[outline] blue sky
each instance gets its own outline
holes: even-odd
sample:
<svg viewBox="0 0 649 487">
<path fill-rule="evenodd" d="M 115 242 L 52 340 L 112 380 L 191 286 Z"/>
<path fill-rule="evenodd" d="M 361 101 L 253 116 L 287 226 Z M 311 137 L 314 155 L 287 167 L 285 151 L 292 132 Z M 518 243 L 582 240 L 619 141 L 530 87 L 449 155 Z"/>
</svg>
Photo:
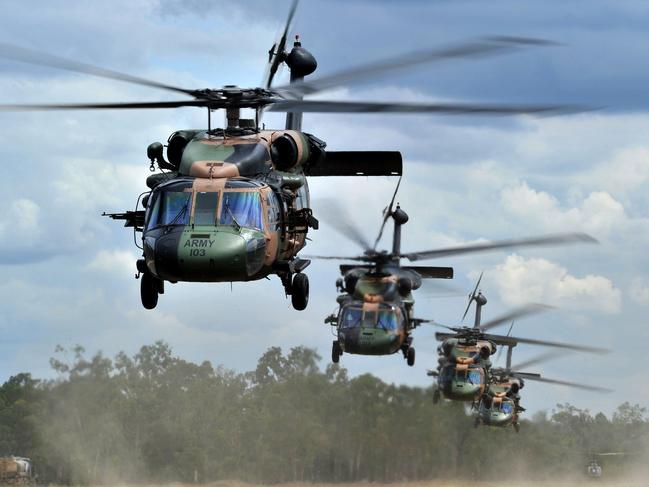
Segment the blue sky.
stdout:
<svg viewBox="0 0 649 487">
<path fill-rule="evenodd" d="M 608 412 L 624 400 L 649 405 L 649 393 L 637 386 L 642 374 L 635 364 L 645 353 L 649 299 L 648 255 L 649 110 L 649 65 L 648 4 L 638 1 L 507 2 L 438 1 L 434 2 L 302 1 L 293 26 L 319 61 L 318 75 L 399 53 L 490 35 L 516 35 L 546 38 L 562 45 L 525 49 L 500 57 L 437 63 L 320 95 L 332 99 L 504 102 L 570 102 L 602 107 L 599 111 L 564 117 L 540 118 L 306 115 L 304 129 L 327 141 L 331 150 L 402 150 L 406 172 L 399 200 L 412 218 L 404 230 L 404 249 L 419 250 L 462 243 L 564 231 L 585 231 L 597 238 L 601 245 L 501 253 L 431 261 L 456 267 L 455 286 L 468 293 L 477 274 L 485 270 L 486 319 L 528 301 L 557 305 L 557 310 L 518 323 L 513 330 L 520 335 L 554 340 L 582 341 L 615 349 L 606 357 L 572 355 L 535 368 L 550 377 L 585 381 L 616 389 L 616 394 L 599 395 L 530 382 L 523 397 L 528 410 L 550 409 L 559 401 Z M 277 279 L 247 284 L 171 285 L 154 312 L 141 309 L 133 262 L 137 255 L 129 230 L 99 216 L 101 212 L 131 209 L 148 173 L 146 146 L 178 129 L 205 126 L 205 114 L 198 109 L 158 111 L 0 114 L 0 155 L 5 165 L 0 184 L 0 264 L 4 278 L 0 284 L 0 381 L 24 369 L 48 377 L 48 360 L 57 345 L 83 344 L 89 351 L 130 352 L 161 337 L 186 357 L 248 371 L 267 346 L 316 346 L 326 362 L 333 337 L 322 319 L 334 309 L 336 267 L 328 262 L 315 262 L 310 269 L 312 294 L 309 308 L 301 314 L 292 310 Z M 289 2 L 115 1 L 103 4 L 78 1 L 6 2 L 1 40 L 189 88 L 236 84 L 253 87 L 261 83 L 268 51 L 284 21 Z M 0 60 L 0 103 L 154 100 L 171 99 L 168 93 Z M 396 181 L 385 178 L 312 179 L 311 186 L 315 212 L 326 214 L 328 199 L 340 195 L 366 235 L 374 236 Z M 371 372 L 396 383 L 429 385 L 425 372 L 436 364 L 433 328 L 416 330 L 417 366 L 409 369 L 399 356 L 378 358 L 343 356 L 342 362 L 353 374 Z M 420 294 L 417 315 L 453 325 L 461 317 L 465 298 L 430 298 Z M 323 221 L 320 231 L 314 233 L 307 253 L 357 252 Z M 521 345 L 514 356 L 522 360 L 539 351 Z M 268 115 L 265 123 L 282 126 L 282 117 Z"/>
</svg>

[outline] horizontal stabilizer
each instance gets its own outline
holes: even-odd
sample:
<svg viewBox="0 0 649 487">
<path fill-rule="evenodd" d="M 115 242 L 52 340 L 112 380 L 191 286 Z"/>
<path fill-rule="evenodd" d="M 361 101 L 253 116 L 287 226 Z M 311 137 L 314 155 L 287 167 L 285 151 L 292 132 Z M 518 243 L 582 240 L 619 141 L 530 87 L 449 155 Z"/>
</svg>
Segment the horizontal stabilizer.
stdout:
<svg viewBox="0 0 649 487">
<path fill-rule="evenodd" d="M 308 176 L 401 176 L 402 172 L 402 157 L 400 152 L 396 151 L 326 151 L 326 156 L 314 164 L 305 167 L 305 174 Z"/>
<path fill-rule="evenodd" d="M 403 269 L 411 270 L 417 272 L 422 278 L 435 279 L 452 279 L 454 276 L 454 271 L 452 267 L 445 267 L 423 266 L 404 266 Z"/>
<path fill-rule="evenodd" d="M 405 266 L 400 269 L 406 270 L 410 270 L 418 273 L 423 279 L 452 279 L 454 275 L 454 271 L 452 267 L 415 266 Z M 340 267 L 341 274 L 345 274 L 351 270 L 359 268 L 364 269 L 369 269 L 370 265 L 341 264 Z"/>
</svg>

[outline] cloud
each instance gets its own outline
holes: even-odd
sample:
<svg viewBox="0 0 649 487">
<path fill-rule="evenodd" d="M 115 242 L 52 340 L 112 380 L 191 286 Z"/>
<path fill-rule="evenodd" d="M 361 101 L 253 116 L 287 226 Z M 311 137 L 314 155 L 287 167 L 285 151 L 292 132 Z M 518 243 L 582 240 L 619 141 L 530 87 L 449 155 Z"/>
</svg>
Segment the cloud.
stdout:
<svg viewBox="0 0 649 487">
<path fill-rule="evenodd" d="M 131 274 L 136 274 L 135 264 L 137 257 L 133 252 L 121 250 L 103 250 L 98 252 L 94 258 L 86 267 L 87 270 L 113 274 L 122 278 L 127 278 Z"/>
<path fill-rule="evenodd" d="M 587 275 L 581 278 L 570 275 L 567 269 L 546 259 L 538 258 L 526 259 L 518 255 L 511 255 L 501 264 L 490 270 L 486 275 L 488 280 L 494 283 L 502 301 L 509 305 L 519 305 L 531 302 L 537 302 L 569 309 L 599 311 L 611 314 L 621 312 L 621 291 L 608 279 L 602 276 L 592 275 Z"/>
<path fill-rule="evenodd" d="M 576 207 L 564 208 L 556 197 L 544 191 L 537 191 L 524 182 L 502 189 L 501 198 L 503 209 L 511 215 L 539 227 L 545 231 L 586 231 L 600 237 L 606 237 L 615 231 L 618 232 L 631 223 L 622 204 L 605 191 L 590 192 Z"/>
<path fill-rule="evenodd" d="M 638 278 L 633 279 L 628 288 L 628 293 L 632 300 L 637 303 L 643 305 L 649 305 L 649 283 L 643 278 L 638 277 Z"/>
</svg>

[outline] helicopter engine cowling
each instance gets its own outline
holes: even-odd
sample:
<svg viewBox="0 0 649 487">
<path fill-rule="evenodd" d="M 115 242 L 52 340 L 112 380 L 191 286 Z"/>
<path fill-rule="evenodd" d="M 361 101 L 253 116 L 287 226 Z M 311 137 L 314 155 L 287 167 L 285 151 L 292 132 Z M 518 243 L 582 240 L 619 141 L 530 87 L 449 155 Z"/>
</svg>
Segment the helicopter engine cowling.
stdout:
<svg viewBox="0 0 649 487">
<path fill-rule="evenodd" d="M 200 131 L 196 130 L 180 130 L 171 134 L 168 140 L 167 151 L 167 157 L 170 162 L 177 170 L 180 166 L 183 152 L 186 146 Z"/>
<path fill-rule="evenodd" d="M 281 171 L 287 171 L 298 165 L 306 162 L 309 157 L 309 145 L 298 132 L 288 131 L 273 134 L 270 147 L 270 153 L 272 162 L 275 168 Z"/>
<path fill-rule="evenodd" d="M 345 276 L 344 281 L 344 288 L 347 293 L 351 295 L 353 295 L 357 284 L 359 279 L 358 275 L 354 273 L 350 273 Z"/>
<path fill-rule="evenodd" d="M 411 279 L 407 277 L 400 277 L 397 282 L 399 294 L 404 297 L 408 296 L 412 290 L 413 288 L 413 283 Z"/>
</svg>

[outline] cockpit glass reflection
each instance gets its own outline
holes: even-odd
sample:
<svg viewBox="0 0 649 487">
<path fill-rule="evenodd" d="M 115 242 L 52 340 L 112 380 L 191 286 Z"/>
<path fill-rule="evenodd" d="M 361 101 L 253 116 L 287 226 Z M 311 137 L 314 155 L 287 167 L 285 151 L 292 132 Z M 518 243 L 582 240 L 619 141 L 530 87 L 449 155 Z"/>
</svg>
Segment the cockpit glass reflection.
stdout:
<svg viewBox="0 0 649 487">
<path fill-rule="evenodd" d="M 219 192 L 197 192 L 195 197 L 194 220 L 194 225 L 216 225 L 216 213 L 218 204 Z"/>
<path fill-rule="evenodd" d="M 261 200 L 258 192 L 234 192 L 224 191 L 223 198 L 220 223 L 228 225 L 237 224 L 243 227 L 261 229 L 263 225 Z"/>
<path fill-rule="evenodd" d="M 475 385 L 480 385 L 481 383 L 481 376 L 479 371 L 477 370 L 469 370 L 467 376 L 467 382 L 468 382 Z"/>
<path fill-rule="evenodd" d="M 192 193 L 181 191 L 165 191 L 160 193 L 156 200 L 149 219 L 149 227 L 153 227 L 161 225 L 187 225 L 189 221 L 191 210 L 191 201 Z"/>
<path fill-rule="evenodd" d="M 401 318 L 401 314 L 397 309 L 388 307 L 382 307 L 378 309 L 364 310 L 359 306 L 348 306 L 343 309 L 339 320 L 341 328 L 352 328 L 357 327 L 382 329 L 388 331 L 394 331 L 398 330 Z"/>
<path fill-rule="evenodd" d="M 511 403 L 507 401 L 503 401 L 500 408 L 501 411 L 506 414 L 511 414 L 513 411 L 513 407 Z"/>
</svg>

